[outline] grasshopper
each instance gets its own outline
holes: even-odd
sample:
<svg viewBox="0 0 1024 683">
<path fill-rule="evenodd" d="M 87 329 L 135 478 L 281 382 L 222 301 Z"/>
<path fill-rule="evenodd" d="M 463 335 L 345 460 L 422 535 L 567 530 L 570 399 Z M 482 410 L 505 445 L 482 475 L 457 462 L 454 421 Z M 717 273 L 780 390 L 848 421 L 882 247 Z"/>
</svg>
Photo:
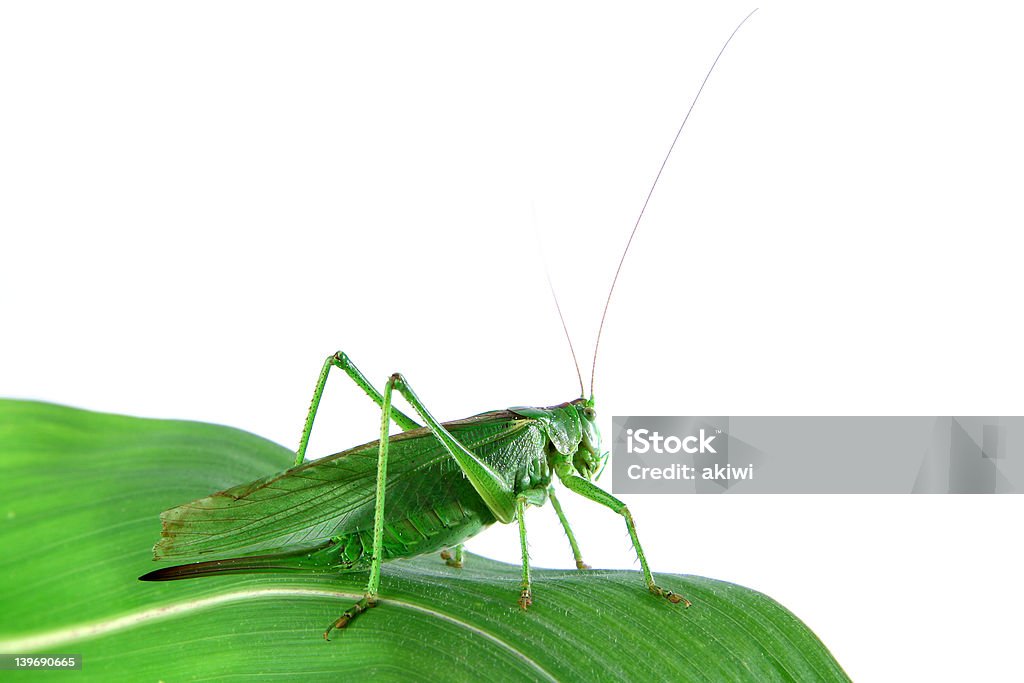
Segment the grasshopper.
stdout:
<svg viewBox="0 0 1024 683">
<path fill-rule="evenodd" d="M 339 351 L 325 360 L 314 391 L 293 467 L 284 472 L 233 487 L 161 513 L 161 537 L 154 547 L 154 560 L 201 560 L 159 569 L 139 577 L 148 582 L 237 573 L 294 571 L 318 574 L 370 570 L 364 595 L 324 631 L 325 639 L 377 604 L 383 562 L 441 551 L 442 558 L 455 568 L 462 565 L 462 543 L 495 522 L 518 522 L 522 559 L 522 580 L 518 604 L 525 611 L 533 602 L 524 513 L 528 506 L 541 506 L 550 500 L 568 538 L 578 570 L 588 569 L 551 483 L 555 477 L 567 489 L 602 505 L 623 517 L 649 593 L 689 608 L 687 598 L 657 586 L 639 540 L 631 513 L 625 504 L 592 482 L 607 463 L 609 453 L 602 450 L 593 390 L 588 399 L 577 363 L 581 397 L 549 407 L 512 407 L 440 424 L 400 372 L 391 375 L 379 392 L 345 354 Z M 380 439 L 307 463 L 306 450 L 324 388 L 333 367 L 341 370 L 381 408 Z M 655 177 L 615 272 L 599 325 L 590 382 L 593 389 L 598 347 L 609 305 L 626 256 L 657 183 L 689 117 L 721 55 L 751 12 L 726 40 L 700 86 Z M 391 404 L 395 391 L 405 399 L 422 421 L 422 425 Z M 392 421 L 404 431 L 390 436 Z"/>
</svg>

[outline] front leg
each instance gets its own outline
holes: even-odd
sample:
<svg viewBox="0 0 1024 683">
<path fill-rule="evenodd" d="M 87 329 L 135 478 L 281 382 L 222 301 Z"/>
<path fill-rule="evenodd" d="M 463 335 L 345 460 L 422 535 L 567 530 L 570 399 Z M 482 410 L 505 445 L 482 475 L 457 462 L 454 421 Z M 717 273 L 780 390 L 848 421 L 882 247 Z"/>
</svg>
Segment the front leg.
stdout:
<svg viewBox="0 0 1024 683">
<path fill-rule="evenodd" d="M 562 484 L 574 492 L 603 505 L 624 517 L 627 529 L 641 565 L 646 585 L 651 593 L 665 598 L 674 603 L 683 603 L 686 608 L 692 604 L 684 597 L 656 585 L 639 541 L 631 514 L 624 503 L 591 482 L 575 474 L 567 463 L 562 463 L 556 467 L 556 472 Z"/>
</svg>

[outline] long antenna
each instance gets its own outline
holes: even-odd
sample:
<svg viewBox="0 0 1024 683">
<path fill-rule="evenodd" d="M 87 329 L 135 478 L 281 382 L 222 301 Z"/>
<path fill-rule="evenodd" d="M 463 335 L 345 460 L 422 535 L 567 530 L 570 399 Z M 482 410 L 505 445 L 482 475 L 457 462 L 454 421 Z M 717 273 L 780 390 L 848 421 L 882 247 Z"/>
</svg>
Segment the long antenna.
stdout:
<svg viewBox="0 0 1024 683">
<path fill-rule="evenodd" d="M 569 346 L 579 381 L 581 392 L 580 397 L 585 398 L 585 390 L 581 372 L 577 357 L 567 326 L 549 273 L 546 272 L 549 287 Z"/>
<path fill-rule="evenodd" d="M 596 370 L 596 363 L 601 336 L 612 296 L 626 257 L 649 202 L 675 146 L 703 90 L 722 55 L 737 32 L 758 9 L 754 8 L 735 28 L 723 45 L 708 71 L 685 116 L 661 164 L 640 211 L 621 257 L 613 278 L 602 314 L 595 344 L 591 378 L 591 398 L 593 398 L 594 381 Z"/>
<path fill-rule="evenodd" d="M 581 392 L 580 397 L 585 398 L 585 390 L 579 363 L 563 313 L 551 278 L 545 253 L 543 247 L 535 205 L 531 205 L 533 224 L 537 245 L 544 268 L 548 285 L 561 322 L 566 339 L 568 343 L 579 381 Z"/>
</svg>

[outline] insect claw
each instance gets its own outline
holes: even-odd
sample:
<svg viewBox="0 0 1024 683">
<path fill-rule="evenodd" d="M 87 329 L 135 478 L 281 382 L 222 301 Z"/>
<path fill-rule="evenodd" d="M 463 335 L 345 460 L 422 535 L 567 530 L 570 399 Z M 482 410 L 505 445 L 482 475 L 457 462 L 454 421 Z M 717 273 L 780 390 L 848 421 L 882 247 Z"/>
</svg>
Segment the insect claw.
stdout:
<svg viewBox="0 0 1024 683">
<path fill-rule="evenodd" d="M 688 600 L 682 596 L 669 591 L 665 596 L 669 601 L 675 604 L 683 603 L 684 607 L 688 608 L 693 604 Z"/>
<path fill-rule="evenodd" d="M 524 588 L 521 593 L 519 604 L 522 610 L 527 610 L 532 604 L 532 596 L 531 592 L 529 588 Z"/>
<path fill-rule="evenodd" d="M 459 569 L 463 568 L 463 564 L 458 558 L 457 560 L 457 555 L 453 556 L 448 550 L 443 550 L 440 554 L 441 559 L 443 559 L 447 566 Z"/>
<path fill-rule="evenodd" d="M 578 570 L 589 570 L 593 568 L 582 560 L 576 560 L 576 566 Z"/>
<path fill-rule="evenodd" d="M 649 588 L 650 592 L 658 596 L 665 598 L 674 604 L 683 604 L 684 608 L 689 608 L 692 604 L 689 600 L 684 597 L 669 590 L 663 589 L 655 585 L 651 585 Z"/>
<path fill-rule="evenodd" d="M 330 641 L 329 635 L 332 630 L 337 629 L 344 629 L 352 619 L 352 615 L 348 612 L 345 612 L 342 616 L 337 619 L 333 624 L 326 629 L 323 635 L 325 641 Z"/>
<path fill-rule="evenodd" d="M 367 594 L 365 597 L 356 603 L 342 614 L 332 625 L 327 628 L 323 635 L 326 641 L 330 641 L 329 635 L 332 630 L 345 628 L 360 614 L 370 608 L 375 607 L 378 603 L 375 597 Z"/>
</svg>

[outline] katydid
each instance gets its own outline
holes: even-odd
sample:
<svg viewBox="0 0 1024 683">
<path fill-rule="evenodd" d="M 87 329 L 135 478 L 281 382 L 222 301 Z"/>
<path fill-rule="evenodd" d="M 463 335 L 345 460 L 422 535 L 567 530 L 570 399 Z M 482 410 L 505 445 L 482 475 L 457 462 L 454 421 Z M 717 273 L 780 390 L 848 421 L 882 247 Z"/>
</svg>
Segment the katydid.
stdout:
<svg viewBox="0 0 1024 683">
<path fill-rule="evenodd" d="M 593 392 L 597 352 L 611 297 L 629 247 L 667 161 L 718 60 L 748 15 L 726 40 L 693 99 L 652 184 L 615 273 L 598 327 L 588 399 L 580 372 L 580 398 L 550 407 L 516 407 L 443 423 L 438 422 L 401 374 L 391 374 L 380 393 L 342 351 L 327 357 L 318 379 L 292 469 L 222 491 L 163 512 L 161 537 L 154 547 L 154 559 L 186 559 L 199 561 L 155 570 L 139 578 L 148 582 L 225 574 L 259 572 L 331 573 L 370 570 L 364 596 L 325 630 L 324 636 L 351 623 L 359 614 L 378 604 L 381 566 L 386 561 L 442 551 L 442 558 L 454 567 L 462 566 L 462 543 L 496 521 L 518 523 L 522 556 L 521 609 L 528 609 L 533 600 L 524 516 L 527 506 L 542 506 L 549 498 L 568 538 L 578 570 L 588 569 L 551 483 L 555 477 L 566 489 L 603 505 L 623 517 L 649 593 L 688 607 L 688 599 L 656 585 L 627 506 L 592 482 L 607 463 L 608 452 L 602 452 Z M 339 368 L 381 408 L 380 439 L 307 463 L 304 456 L 330 369 Z M 407 401 L 422 424 L 392 405 L 395 391 Z M 392 421 L 404 431 L 390 436 Z"/>
</svg>

